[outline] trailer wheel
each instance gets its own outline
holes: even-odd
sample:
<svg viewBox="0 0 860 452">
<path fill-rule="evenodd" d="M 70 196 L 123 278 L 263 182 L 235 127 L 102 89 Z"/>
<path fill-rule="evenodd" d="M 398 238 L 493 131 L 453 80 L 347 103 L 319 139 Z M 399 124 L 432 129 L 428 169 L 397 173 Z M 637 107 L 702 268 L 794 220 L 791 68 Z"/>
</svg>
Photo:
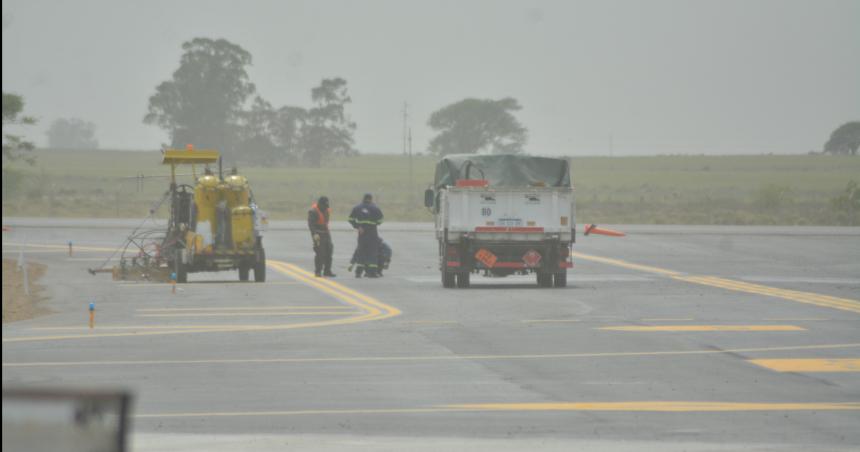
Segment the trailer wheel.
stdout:
<svg viewBox="0 0 860 452">
<path fill-rule="evenodd" d="M 240 264 L 238 269 L 239 273 L 239 280 L 242 281 L 248 281 L 249 279 L 250 270 L 250 266 L 246 264 Z"/>
<path fill-rule="evenodd" d="M 554 286 L 558 288 L 565 287 L 567 286 L 567 272 L 565 269 L 564 271 L 554 274 Z"/>
<path fill-rule="evenodd" d="M 174 270 L 176 277 L 176 283 L 187 283 L 187 265 L 182 262 L 182 250 L 178 248 L 174 261 Z"/>
<path fill-rule="evenodd" d="M 468 272 L 462 272 L 457 274 L 457 287 L 460 288 L 468 288 L 470 285 L 470 273 Z"/>
<path fill-rule="evenodd" d="M 265 282 L 266 278 L 266 263 L 265 252 L 262 246 L 258 246 L 255 263 L 254 264 L 254 278 L 255 282 Z"/>
<path fill-rule="evenodd" d="M 451 288 L 455 287 L 455 273 L 449 272 L 442 270 L 441 272 L 442 284 L 444 288 Z"/>
</svg>

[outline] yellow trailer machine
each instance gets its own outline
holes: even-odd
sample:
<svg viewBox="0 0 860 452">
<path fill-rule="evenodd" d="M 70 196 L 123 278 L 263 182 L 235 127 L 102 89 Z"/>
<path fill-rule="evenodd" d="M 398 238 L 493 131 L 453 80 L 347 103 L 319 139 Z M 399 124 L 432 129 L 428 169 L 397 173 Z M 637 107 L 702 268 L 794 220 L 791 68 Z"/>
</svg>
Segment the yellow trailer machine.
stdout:
<svg viewBox="0 0 860 452">
<path fill-rule="evenodd" d="M 217 150 L 195 150 L 191 148 L 186 150 L 168 150 L 164 152 L 163 163 L 171 166 L 170 201 L 170 215 L 167 232 L 160 248 L 178 282 L 186 282 L 188 273 L 239 269 L 239 280 L 247 281 L 253 269 L 255 282 L 265 282 L 265 254 L 262 244 L 261 232 L 255 226 L 255 217 L 258 213 L 247 179 L 234 169 L 229 176 L 223 177 L 221 170 L 217 176 L 207 168 L 202 176 L 196 177 L 194 187 L 176 183 L 176 169 L 178 165 L 210 165 L 221 161 Z"/>
</svg>

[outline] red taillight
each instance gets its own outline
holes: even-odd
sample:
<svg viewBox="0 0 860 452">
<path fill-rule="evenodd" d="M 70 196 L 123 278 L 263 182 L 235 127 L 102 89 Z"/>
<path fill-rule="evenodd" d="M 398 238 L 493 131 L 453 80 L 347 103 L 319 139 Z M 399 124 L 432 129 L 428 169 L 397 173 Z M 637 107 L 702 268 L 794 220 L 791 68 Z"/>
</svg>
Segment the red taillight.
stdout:
<svg viewBox="0 0 860 452">
<path fill-rule="evenodd" d="M 446 255 L 449 259 L 454 260 L 459 260 L 459 251 L 457 247 L 455 246 L 448 246 L 446 250 Z"/>
</svg>

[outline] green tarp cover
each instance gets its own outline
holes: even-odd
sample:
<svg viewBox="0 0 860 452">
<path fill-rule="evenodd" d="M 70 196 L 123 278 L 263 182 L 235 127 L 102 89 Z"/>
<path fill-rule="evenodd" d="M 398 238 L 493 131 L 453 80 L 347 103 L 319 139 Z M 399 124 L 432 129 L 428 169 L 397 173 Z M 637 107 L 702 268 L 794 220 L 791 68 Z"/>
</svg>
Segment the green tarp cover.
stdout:
<svg viewBox="0 0 860 452">
<path fill-rule="evenodd" d="M 571 187 L 569 165 L 566 159 L 506 154 L 496 155 L 456 154 L 446 156 L 437 163 L 435 175 L 435 188 L 439 188 L 450 185 L 455 185 L 458 179 L 485 179 L 489 181 L 490 186 L 514 187 L 533 186 L 562 187 Z"/>
</svg>

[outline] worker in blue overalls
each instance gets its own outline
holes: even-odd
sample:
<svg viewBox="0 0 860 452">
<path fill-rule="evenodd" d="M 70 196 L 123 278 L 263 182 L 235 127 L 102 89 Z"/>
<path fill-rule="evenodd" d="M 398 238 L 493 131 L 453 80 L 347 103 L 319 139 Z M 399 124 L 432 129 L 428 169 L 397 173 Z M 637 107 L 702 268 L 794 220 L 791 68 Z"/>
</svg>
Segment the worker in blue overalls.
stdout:
<svg viewBox="0 0 860 452">
<path fill-rule="evenodd" d="M 379 238 L 377 228 L 383 222 L 383 212 L 374 204 L 372 194 L 365 194 L 361 203 L 354 207 L 349 218 L 349 222 L 358 233 L 358 241 L 356 253 L 355 277 L 360 278 L 363 272 L 368 278 L 375 278 L 379 276 L 378 265 Z"/>
</svg>

